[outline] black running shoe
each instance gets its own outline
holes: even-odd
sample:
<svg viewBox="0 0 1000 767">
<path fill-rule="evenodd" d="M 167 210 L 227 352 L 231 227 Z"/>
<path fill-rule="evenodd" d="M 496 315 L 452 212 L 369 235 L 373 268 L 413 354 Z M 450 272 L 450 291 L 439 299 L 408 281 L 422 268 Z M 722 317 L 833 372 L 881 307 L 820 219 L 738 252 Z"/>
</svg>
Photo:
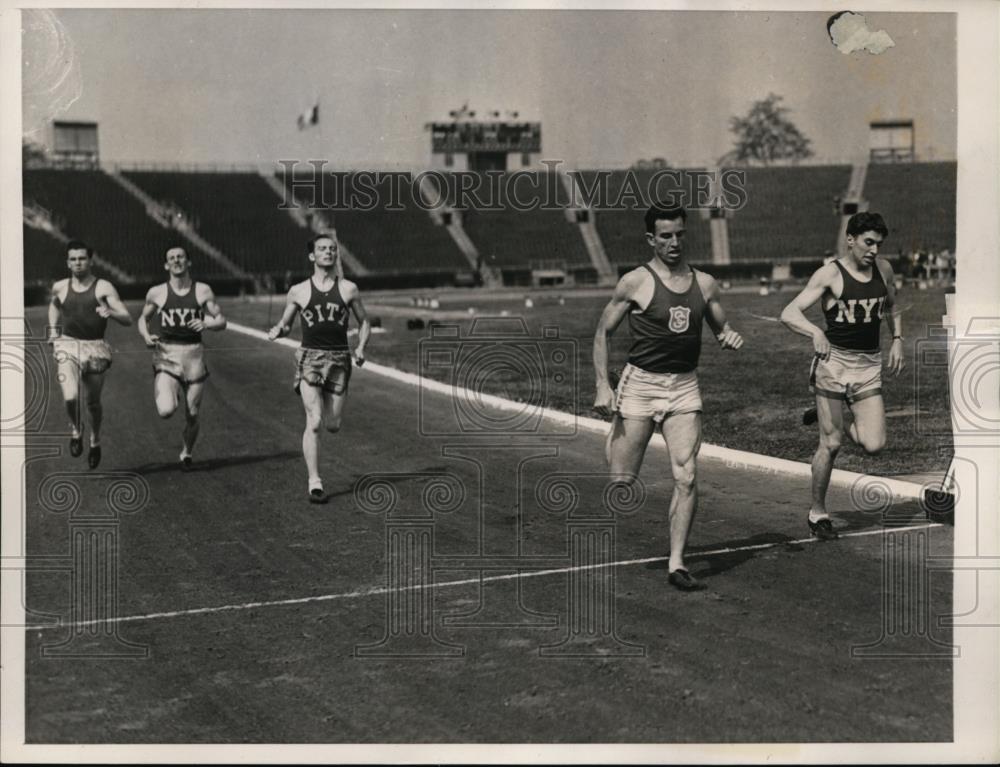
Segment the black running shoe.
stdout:
<svg viewBox="0 0 1000 767">
<path fill-rule="evenodd" d="M 78 457 L 82 455 L 83 449 L 83 443 L 82 434 L 79 436 L 70 438 L 69 445 L 69 449 L 71 457 Z"/>
<path fill-rule="evenodd" d="M 676 588 L 683 591 L 692 591 L 699 590 L 703 587 L 697 580 L 693 578 L 687 570 L 683 568 L 678 569 L 669 573 L 668 582 Z"/>
<path fill-rule="evenodd" d="M 808 521 L 809 528 L 813 536 L 820 540 L 835 540 L 839 538 L 839 534 L 835 531 L 829 518 L 825 518 L 816 522 Z"/>
<path fill-rule="evenodd" d="M 322 488 L 314 488 L 309 491 L 309 502 L 316 504 L 324 504 L 328 502 L 328 497 L 325 493 Z"/>
<path fill-rule="evenodd" d="M 90 447 L 88 454 L 88 465 L 91 470 L 97 468 L 101 461 L 102 453 L 100 445 L 94 445 Z"/>
<path fill-rule="evenodd" d="M 189 456 L 184 456 L 180 459 L 181 469 L 183 472 L 187 472 L 191 470 L 193 466 L 193 461 L 192 457 L 188 455 Z"/>
<path fill-rule="evenodd" d="M 802 424 L 808 426 L 817 423 L 818 419 L 818 411 L 816 407 L 811 407 L 803 412 L 802 419 Z"/>
</svg>

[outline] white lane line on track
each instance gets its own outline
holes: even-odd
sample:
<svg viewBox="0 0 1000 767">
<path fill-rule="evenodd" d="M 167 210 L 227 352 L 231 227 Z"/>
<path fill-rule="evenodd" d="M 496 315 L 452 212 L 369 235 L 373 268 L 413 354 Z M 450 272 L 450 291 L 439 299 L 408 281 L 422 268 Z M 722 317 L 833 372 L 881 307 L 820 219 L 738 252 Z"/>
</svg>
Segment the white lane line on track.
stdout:
<svg viewBox="0 0 1000 767">
<path fill-rule="evenodd" d="M 367 360 L 361 369 L 417 387 L 422 390 L 439 393 L 451 397 L 457 396 L 476 405 L 487 405 L 509 412 L 522 412 L 527 405 L 493 395 L 479 393 L 372 362 Z M 888 494 L 900 500 L 921 500 L 926 490 L 938 490 L 940 483 L 931 482 L 926 485 L 887 477 L 876 477 L 834 468 L 831 478 L 831 483 L 852 488 L 852 493 L 864 498 Z M 810 464 L 702 443 L 699 456 L 722 461 L 734 469 L 811 478 Z M 540 412 L 541 418 L 574 429 L 578 428 L 605 436 L 611 426 L 607 421 L 544 408 Z M 227 328 L 258 339 L 267 340 L 267 334 L 259 330 L 229 321 Z M 276 342 L 294 349 L 299 347 L 299 342 L 283 337 Z M 650 443 L 665 451 L 665 445 L 658 439 Z"/>
<path fill-rule="evenodd" d="M 347 592 L 278 600 L 251 602 L 111 618 L 106 619 L 70 622 L 47 625 L 31 625 L 25 627 L 25 631 L 37 631 L 125 623 L 249 610 L 262 608 L 292 606 L 330 601 L 362 598 L 387 594 L 391 590 L 381 585 Z M 668 555 L 562 568 L 555 568 L 417 585 L 404 587 L 392 590 L 397 592 L 439 589 L 514 579 L 564 574 L 569 572 L 631 566 L 650 563 L 668 561 Z M 692 560 L 708 557 L 750 551 L 757 551 L 789 545 L 799 545 L 819 542 L 815 537 L 803 539 L 721 548 L 704 551 L 688 552 L 688 558 Z M 927 523 L 916 525 L 866 530 L 839 534 L 841 539 L 879 535 L 889 532 L 901 532 L 941 527 L 942 523 Z M 511 569 L 517 569 L 517 562 L 511 562 Z"/>
</svg>

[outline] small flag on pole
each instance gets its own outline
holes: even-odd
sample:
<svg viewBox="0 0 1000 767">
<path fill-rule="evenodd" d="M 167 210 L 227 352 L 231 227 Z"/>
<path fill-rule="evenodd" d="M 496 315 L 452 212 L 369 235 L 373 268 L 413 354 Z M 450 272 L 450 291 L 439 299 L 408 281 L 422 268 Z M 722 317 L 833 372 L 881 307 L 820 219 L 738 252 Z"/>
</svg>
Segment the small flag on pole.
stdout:
<svg viewBox="0 0 1000 767">
<path fill-rule="evenodd" d="M 319 104 L 318 102 L 309 109 L 299 115 L 297 119 L 297 122 L 299 130 L 303 130 L 310 126 L 318 124 L 319 120 Z"/>
</svg>

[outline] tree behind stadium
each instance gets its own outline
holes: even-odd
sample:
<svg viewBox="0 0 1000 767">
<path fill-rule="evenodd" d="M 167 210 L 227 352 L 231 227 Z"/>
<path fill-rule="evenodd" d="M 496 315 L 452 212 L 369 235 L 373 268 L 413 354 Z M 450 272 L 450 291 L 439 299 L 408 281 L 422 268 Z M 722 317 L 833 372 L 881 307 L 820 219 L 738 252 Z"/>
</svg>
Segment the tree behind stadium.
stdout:
<svg viewBox="0 0 1000 767">
<path fill-rule="evenodd" d="M 719 165 L 768 165 L 776 161 L 804 159 L 814 155 L 810 147 L 811 141 L 788 119 L 789 109 L 779 104 L 784 98 L 771 92 L 766 98 L 755 102 L 744 117 L 735 116 L 730 118 L 730 130 L 735 135 L 734 148 L 719 160 Z"/>
</svg>

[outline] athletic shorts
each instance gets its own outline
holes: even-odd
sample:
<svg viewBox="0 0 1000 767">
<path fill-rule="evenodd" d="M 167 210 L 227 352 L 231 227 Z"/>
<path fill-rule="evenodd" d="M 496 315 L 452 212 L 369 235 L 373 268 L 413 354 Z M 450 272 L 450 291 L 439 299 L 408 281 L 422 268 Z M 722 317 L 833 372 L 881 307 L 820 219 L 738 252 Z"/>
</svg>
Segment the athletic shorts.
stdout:
<svg viewBox="0 0 1000 767">
<path fill-rule="evenodd" d="M 813 358 L 810 374 L 810 390 L 818 396 L 847 401 L 849 404 L 868 397 L 881 394 L 881 378 L 882 360 L 880 352 L 861 352 L 832 346 L 828 360 L 823 360 L 818 357 Z"/>
<path fill-rule="evenodd" d="M 88 340 L 82 340 L 64 336 L 53 339 L 53 351 L 57 364 L 68 362 L 74 364 L 82 374 L 100 374 L 108 370 L 112 363 L 112 350 L 108 343 L 102 339 Z"/>
<path fill-rule="evenodd" d="M 294 390 L 298 395 L 302 381 L 311 386 L 321 387 L 324 391 L 338 395 L 346 393 L 352 370 L 351 353 L 347 351 L 306 348 L 299 348 L 296 353 L 296 368 L 293 386 Z"/>
<path fill-rule="evenodd" d="M 199 343 L 191 344 L 175 343 L 159 341 L 154 349 L 153 358 L 153 364 L 154 374 L 164 373 L 176 379 L 184 386 L 204 381 L 209 374 L 204 358 L 204 346 Z"/>
<path fill-rule="evenodd" d="M 627 364 L 623 371 L 615 396 L 614 408 L 623 418 L 652 419 L 654 423 L 661 423 L 667 416 L 688 413 L 701 412 L 703 408 L 696 372 L 674 373 L 655 373 Z"/>
</svg>

